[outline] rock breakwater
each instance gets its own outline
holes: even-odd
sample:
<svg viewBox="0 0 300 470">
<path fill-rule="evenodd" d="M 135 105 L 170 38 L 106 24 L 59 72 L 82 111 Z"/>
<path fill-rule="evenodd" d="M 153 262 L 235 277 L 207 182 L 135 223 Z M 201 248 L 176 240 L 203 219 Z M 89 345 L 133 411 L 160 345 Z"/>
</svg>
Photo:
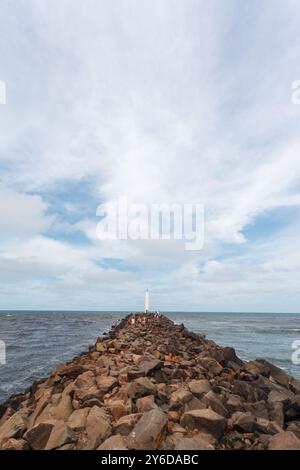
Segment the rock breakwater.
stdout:
<svg viewBox="0 0 300 470">
<path fill-rule="evenodd" d="M 107 337 L 100 338 L 90 350 L 76 357 L 69 364 L 61 364 L 49 377 L 34 384 L 23 394 L 13 396 L 0 406 L 0 450 L 125 450 L 129 449 L 196 450 L 256 449 L 260 450 L 295 449 L 300 450 L 300 382 L 272 364 L 262 359 L 246 362 L 238 358 L 233 348 L 219 346 L 201 335 L 190 332 L 182 325 L 177 325 L 164 316 L 138 314 L 126 317 Z"/>
</svg>

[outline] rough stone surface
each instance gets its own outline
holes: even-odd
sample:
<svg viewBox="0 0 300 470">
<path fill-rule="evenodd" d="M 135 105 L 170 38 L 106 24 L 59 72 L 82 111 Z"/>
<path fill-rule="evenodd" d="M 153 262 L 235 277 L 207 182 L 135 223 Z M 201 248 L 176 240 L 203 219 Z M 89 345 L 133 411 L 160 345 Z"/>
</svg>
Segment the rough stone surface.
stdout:
<svg viewBox="0 0 300 470">
<path fill-rule="evenodd" d="M 26 433 L 24 436 L 31 450 L 44 450 L 46 446 L 53 428 L 57 421 L 53 420 L 51 421 L 42 422 L 36 425 L 28 431 Z"/>
<path fill-rule="evenodd" d="M 146 450 L 156 449 L 159 447 L 163 434 L 166 425 L 168 420 L 167 416 L 164 412 L 157 408 L 144 414 L 138 422 L 130 434 L 128 438 L 127 444 L 129 448 L 134 449 L 141 450 L 145 449 Z"/>
<path fill-rule="evenodd" d="M 271 450 L 300 450 L 300 440 L 293 432 L 289 431 L 285 431 L 285 432 L 278 433 L 271 437 L 269 441 L 269 444 L 268 449 Z"/>
<path fill-rule="evenodd" d="M 233 348 L 219 346 L 202 335 L 188 331 L 183 325 L 177 325 L 165 316 L 149 314 L 135 314 L 125 318 L 86 352 L 77 356 L 67 364 L 60 364 L 47 378 L 35 383 L 24 393 L 13 396 L 0 406 L 0 449 L 15 450 L 40 449 L 75 450 L 95 449 L 104 450 L 146 449 L 175 450 L 237 450 L 298 449 L 300 440 L 300 381 L 263 359 L 245 362 L 238 358 Z"/>
<path fill-rule="evenodd" d="M 88 415 L 86 425 L 86 429 L 88 441 L 87 449 L 95 449 L 101 444 L 103 440 L 107 439 L 111 434 L 111 426 L 110 421 L 105 410 L 98 407 L 99 406 L 94 406 L 90 411 Z"/>
<path fill-rule="evenodd" d="M 196 429 L 200 431 L 206 432 L 211 434 L 217 438 L 220 438 L 224 431 L 226 426 L 226 419 L 222 416 L 219 415 L 210 409 L 203 409 L 199 410 L 194 410 L 184 413 L 179 424 L 192 430 Z"/>
<path fill-rule="evenodd" d="M 126 442 L 125 438 L 121 434 L 117 434 L 117 435 L 112 436 L 106 440 L 99 446 L 97 450 L 127 450 Z"/>
</svg>

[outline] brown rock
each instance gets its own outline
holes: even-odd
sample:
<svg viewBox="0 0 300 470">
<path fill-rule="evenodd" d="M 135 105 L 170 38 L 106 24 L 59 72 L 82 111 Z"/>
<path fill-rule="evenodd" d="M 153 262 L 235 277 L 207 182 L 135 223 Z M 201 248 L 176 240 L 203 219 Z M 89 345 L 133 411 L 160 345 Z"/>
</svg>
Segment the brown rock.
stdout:
<svg viewBox="0 0 300 470">
<path fill-rule="evenodd" d="M 227 410 L 217 394 L 212 391 L 207 392 L 202 399 L 202 402 L 212 409 L 214 411 L 220 415 L 222 415 L 222 416 L 227 418 L 228 414 Z"/>
<path fill-rule="evenodd" d="M 29 448 L 27 442 L 23 439 L 17 439 L 11 438 L 6 440 L 5 441 L 4 439 L 0 445 L 0 450 L 20 451 L 28 450 Z"/>
<path fill-rule="evenodd" d="M 112 436 L 103 442 L 97 449 L 98 450 L 127 450 L 126 441 L 124 437 L 120 434 L 119 434 Z"/>
<path fill-rule="evenodd" d="M 135 380 L 131 383 L 128 389 L 128 396 L 135 399 L 144 396 L 155 394 L 156 390 L 156 388 L 154 384 L 147 378 L 146 377 L 142 377 Z"/>
<path fill-rule="evenodd" d="M 101 398 L 102 394 L 102 393 L 98 391 L 94 374 L 91 370 L 89 370 L 78 376 L 74 383 L 74 384 L 76 388 L 76 395 L 78 399 L 84 401 L 91 398 L 95 397 L 97 398 Z"/>
<path fill-rule="evenodd" d="M 278 403 L 282 403 L 285 409 L 286 408 L 292 404 L 294 398 L 292 393 L 285 390 L 273 390 L 269 393 L 268 398 L 268 402 L 271 404 Z"/>
<path fill-rule="evenodd" d="M 25 433 L 24 437 L 28 443 L 30 448 L 34 450 L 44 450 L 46 446 L 53 428 L 57 421 L 53 420 L 39 423 Z"/>
<path fill-rule="evenodd" d="M 88 414 L 90 410 L 90 409 L 86 407 L 84 408 L 78 409 L 74 411 L 73 412 L 70 416 L 67 422 L 68 426 L 74 431 L 77 432 L 81 431 L 85 428 Z"/>
<path fill-rule="evenodd" d="M 21 437 L 25 430 L 27 426 L 27 413 L 25 410 L 21 410 L 12 415 L 8 420 L 4 422 L 0 429 L 0 443 L 3 439 L 16 438 Z"/>
<path fill-rule="evenodd" d="M 282 429 L 277 423 L 264 418 L 258 417 L 256 420 L 254 427 L 254 430 L 260 433 L 269 434 L 271 435 L 276 434 L 282 432 Z"/>
<path fill-rule="evenodd" d="M 243 411 L 243 404 L 240 396 L 231 394 L 231 396 L 230 394 L 226 403 L 226 407 L 229 413 L 231 414 L 235 412 L 236 411 Z"/>
<path fill-rule="evenodd" d="M 117 420 L 123 416 L 130 414 L 132 411 L 132 405 L 131 400 L 129 400 L 125 401 L 120 399 L 121 400 L 115 400 L 109 403 L 108 407 L 114 419 Z"/>
<path fill-rule="evenodd" d="M 276 382 L 285 387 L 288 387 L 290 378 L 283 370 L 273 364 L 272 364 L 265 360 L 260 358 L 255 360 L 260 363 L 264 366 L 268 368 L 270 372 L 270 374 L 274 379 Z"/>
<path fill-rule="evenodd" d="M 163 435 L 164 430 L 168 420 L 167 416 L 161 409 L 157 408 L 155 409 L 143 414 L 142 418 L 138 422 L 135 426 L 131 433 L 129 434 L 127 444 L 129 449 L 146 450 L 156 449 L 158 448 Z"/>
<path fill-rule="evenodd" d="M 298 439 L 294 433 L 290 431 L 283 431 L 283 432 L 276 434 L 270 438 L 268 448 L 268 450 L 300 450 L 300 439 Z"/>
<path fill-rule="evenodd" d="M 205 433 L 209 433 L 216 437 L 216 438 L 220 438 L 224 432 L 226 425 L 227 420 L 222 416 L 221 416 L 210 409 L 202 409 L 200 410 L 195 410 L 189 411 L 184 413 L 181 419 L 180 424 L 184 427 L 186 427 L 191 430 L 196 429 Z"/>
<path fill-rule="evenodd" d="M 46 445 L 45 450 L 50 450 L 55 449 L 69 443 L 75 442 L 77 439 L 76 434 L 68 427 L 64 421 L 61 420 L 56 422 L 52 430 L 48 441 Z"/>
<path fill-rule="evenodd" d="M 103 408 L 99 408 L 98 406 L 94 406 L 90 411 L 87 418 L 86 429 L 87 436 L 88 442 L 86 449 L 96 449 L 101 443 L 103 441 L 108 438 L 111 434 L 111 426 L 109 418 L 107 414 Z"/>
<path fill-rule="evenodd" d="M 154 397 L 153 395 L 147 395 L 149 396 L 142 397 L 138 399 L 137 398 L 136 404 L 137 410 L 139 413 L 143 413 L 151 410 L 155 408 L 157 408 L 157 406 L 155 402 Z"/>
<path fill-rule="evenodd" d="M 215 440 L 210 434 L 198 433 L 193 436 L 189 437 L 185 437 L 180 433 L 176 433 L 172 436 L 173 444 L 173 449 L 176 450 L 214 450 Z"/>
<path fill-rule="evenodd" d="M 193 394 L 187 390 L 182 388 L 180 388 L 171 394 L 169 405 L 170 405 L 170 410 L 176 410 L 181 408 L 187 403 L 193 399 Z"/>
<path fill-rule="evenodd" d="M 74 364 L 73 363 L 68 365 L 62 364 L 59 366 L 58 367 L 56 371 L 57 375 L 62 376 L 64 376 L 75 379 L 76 377 L 84 372 L 84 368 L 80 365 L 76 364 Z"/>
<path fill-rule="evenodd" d="M 138 367 L 140 371 L 142 371 L 146 376 L 150 374 L 153 371 L 163 367 L 163 362 L 157 359 L 150 359 L 146 357 L 142 357 L 139 361 L 138 363 Z"/>
<path fill-rule="evenodd" d="M 229 427 L 232 427 L 233 429 L 239 431 L 237 432 L 249 433 L 253 432 L 254 427 L 255 423 L 255 418 L 252 413 L 248 412 L 240 412 L 238 411 L 233 414 L 228 423 Z"/>
<path fill-rule="evenodd" d="M 130 414 L 122 417 L 115 423 L 114 428 L 115 433 L 116 433 L 127 436 L 131 431 L 141 417 L 143 415 L 140 413 L 136 413 L 134 414 Z"/>
<path fill-rule="evenodd" d="M 110 391 L 115 387 L 118 385 L 118 381 L 116 378 L 109 376 L 98 376 L 96 379 L 97 385 L 99 390 L 102 392 L 106 393 Z"/>
<path fill-rule="evenodd" d="M 203 380 L 193 380 L 189 382 L 188 387 L 191 393 L 197 397 L 200 398 L 211 390 L 211 386 L 209 381 L 205 379 L 201 379 Z"/>
</svg>

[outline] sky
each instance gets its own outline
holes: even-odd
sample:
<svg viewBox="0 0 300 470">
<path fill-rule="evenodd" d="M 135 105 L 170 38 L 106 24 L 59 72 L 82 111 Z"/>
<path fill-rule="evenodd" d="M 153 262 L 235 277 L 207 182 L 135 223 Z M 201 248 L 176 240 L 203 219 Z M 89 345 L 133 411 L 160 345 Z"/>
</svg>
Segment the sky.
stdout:
<svg viewBox="0 0 300 470">
<path fill-rule="evenodd" d="M 6 104 L 0 104 L 0 309 L 140 310 L 143 306 L 144 289 L 149 288 L 151 308 L 167 311 L 300 312 L 300 106 L 292 102 L 292 83 L 300 78 L 300 17 L 299 0 L 256 0 L 245 2 L 238 0 L 115 0 L 111 3 L 104 0 L 0 0 L 0 80 L 6 84 Z M 97 207 L 102 204 L 113 204 L 120 199 L 149 206 L 155 203 L 198 203 L 204 206 L 204 243 L 201 250 L 187 251 L 183 240 L 99 240 L 96 235 Z"/>
</svg>

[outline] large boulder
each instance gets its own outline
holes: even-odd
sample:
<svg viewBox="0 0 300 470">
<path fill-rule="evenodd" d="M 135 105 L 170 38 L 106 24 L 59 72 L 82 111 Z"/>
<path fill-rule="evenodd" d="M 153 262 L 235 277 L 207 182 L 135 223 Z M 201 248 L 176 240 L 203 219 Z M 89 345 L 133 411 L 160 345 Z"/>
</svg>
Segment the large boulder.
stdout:
<svg viewBox="0 0 300 470">
<path fill-rule="evenodd" d="M 270 374 L 276 382 L 285 387 L 288 387 L 290 379 L 289 375 L 283 370 L 280 368 L 269 362 L 264 359 L 259 358 L 255 360 L 264 366 L 264 367 L 268 369 Z"/>
<path fill-rule="evenodd" d="M 168 419 L 167 415 L 160 409 L 156 408 L 144 414 L 135 426 L 131 433 L 129 434 L 127 442 L 128 448 L 132 449 L 141 450 L 147 450 L 156 449 L 159 447 Z"/>
<path fill-rule="evenodd" d="M 0 443 L 3 439 L 16 438 L 21 437 L 27 427 L 27 411 L 21 410 L 12 415 L 8 420 L 4 422 L 0 429 Z"/>
<path fill-rule="evenodd" d="M 228 417 L 228 412 L 226 408 L 219 397 L 215 392 L 211 391 L 207 392 L 202 399 L 202 402 L 212 409 L 212 410 L 221 415 L 224 417 Z"/>
<path fill-rule="evenodd" d="M 84 401 L 94 397 L 102 397 L 103 394 L 99 391 L 96 382 L 94 373 L 90 370 L 78 376 L 74 383 L 76 391 L 76 396 L 79 400 Z"/>
<path fill-rule="evenodd" d="M 228 423 L 229 427 L 239 432 L 245 433 L 249 433 L 253 432 L 254 427 L 255 423 L 255 419 L 254 415 L 250 412 L 242 412 L 236 411 L 231 417 Z"/>
<path fill-rule="evenodd" d="M 131 414 L 121 417 L 114 425 L 114 432 L 122 435 L 126 435 L 126 436 L 131 432 L 133 428 L 141 417 L 143 415 L 140 413 L 133 413 L 135 414 Z"/>
<path fill-rule="evenodd" d="M 115 435 L 110 437 L 101 444 L 97 449 L 98 450 L 127 450 L 126 441 L 124 437 L 120 434 Z"/>
<path fill-rule="evenodd" d="M 98 376 L 97 378 L 96 376 L 96 381 L 98 388 L 101 392 L 106 393 L 110 391 L 115 387 L 118 385 L 118 381 L 116 378 L 109 376 Z"/>
<path fill-rule="evenodd" d="M 136 400 L 136 404 L 137 412 L 142 413 L 152 410 L 152 409 L 157 408 L 157 404 L 155 402 L 154 396 L 152 395 L 147 395 L 149 396 L 142 397 Z"/>
<path fill-rule="evenodd" d="M 75 433 L 69 427 L 63 420 L 57 421 L 52 429 L 50 436 L 46 445 L 45 450 L 51 450 L 56 449 L 64 445 L 69 443 L 76 442 L 77 438 Z"/>
<path fill-rule="evenodd" d="M 29 447 L 27 442 L 25 441 L 27 440 L 21 439 L 10 438 L 2 441 L 1 442 L 0 446 L 0 450 L 19 451 L 29 450 Z"/>
<path fill-rule="evenodd" d="M 179 433 L 174 433 L 171 437 L 170 442 L 171 440 L 171 446 L 173 450 L 215 450 L 215 440 L 211 434 L 198 433 L 190 437 L 186 437 Z"/>
<path fill-rule="evenodd" d="M 117 399 L 108 403 L 107 406 L 114 419 L 117 420 L 123 416 L 130 414 L 132 411 L 132 406 L 131 399 L 127 400 Z"/>
<path fill-rule="evenodd" d="M 142 378 L 135 379 L 130 385 L 127 392 L 129 397 L 136 399 L 143 396 L 151 395 L 156 393 L 156 388 L 154 384 L 147 378 L 145 377 L 140 377 Z"/>
<path fill-rule="evenodd" d="M 300 450 L 300 440 L 293 432 L 289 431 L 283 431 L 283 432 L 275 434 L 275 435 L 271 437 L 269 441 L 268 450 Z"/>
<path fill-rule="evenodd" d="M 222 416 L 210 409 L 201 409 L 199 410 L 194 410 L 185 412 L 182 417 L 180 423 L 182 426 L 192 430 L 197 430 L 206 433 L 211 433 L 215 438 L 220 438 L 224 432 L 226 426 L 227 420 Z"/>
<path fill-rule="evenodd" d="M 170 398 L 169 405 L 169 409 L 171 410 L 175 410 L 183 408 L 185 404 L 192 400 L 194 397 L 192 393 L 186 389 L 180 388 L 172 393 Z"/>
<path fill-rule="evenodd" d="M 56 374 L 60 376 L 65 376 L 69 378 L 75 379 L 76 377 L 84 372 L 84 367 L 78 364 L 74 364 L 72 363 L 67 365 L 63 364 L 60 364 L 56 370 Z"/>
<path fill-rule="evenodd" d="M 78 409 L 73 411 L 68 420 L 67 423 L 70 428 L 76 432 L 82 431 L 85 428 L 88 414 L 90 410 L 90 409 L 86 407 L 84 408 Z"/>
<path fill-rule="evenodd" d="M 103 408 L 99 408 L 98 406 L 93 406 L 88 415 L 86 425 L 86 430 L 88 442 L 86 449 L 95 449 L 106 439 L 110 436 L 112 431 L 111 426 L 110 420 L 106 412 Z"/>
<path fill-rule="evenodd" d="M 57 421 L 52 420 L 48 421 L 42 422 L 34 426 L 34 427 L 27 431 L 24 437 L 28 443 L 30 449 L 37 450 L 44 450 L 46 446 L 52 431 Z"/>
<path fill-rule="evenodd" d="M 209 381 L 205 379 L 200 379 L 202 380 L 191 380 L 188 385 L 190 392 L 198 398 L 200 398 L 207 393 L 211 391 L 211 386 Z"/>
<path fill-rule="evenodd" d="M 159 360 L 154 358 L 142 357 L 139 361 L 137 365 L 138 365 L 138 369 L 142 372 L 147 376 L 148 375 L 153 371 L 159 369 L 163 367 L 163 362 Z"/>
</svg>

